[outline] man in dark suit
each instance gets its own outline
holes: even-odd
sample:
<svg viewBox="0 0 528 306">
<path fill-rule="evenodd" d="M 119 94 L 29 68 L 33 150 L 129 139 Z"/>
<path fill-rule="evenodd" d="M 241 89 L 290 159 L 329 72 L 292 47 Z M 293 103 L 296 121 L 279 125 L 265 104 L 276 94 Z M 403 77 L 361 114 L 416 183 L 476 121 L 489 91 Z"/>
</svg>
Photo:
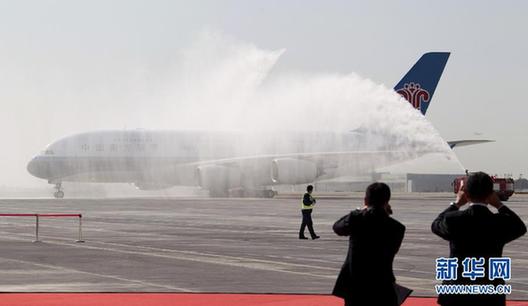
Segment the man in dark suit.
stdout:
<svg viewBox="0 0 528 306">
<path fill-rule="evenodd" d="M 379 306 L 394 306 L 398 305 L 396 293 L 394 287 L 395 279 L 392 268 L 393 260 L 400 247 L 404 236 L 405 226 L 391 217 L 392 212 L 389 202 L 391 193 L 389 187 L 383 183 L 372 183 L 366 190 L 364 201 L 364 208 L 353 211 L 336 222 L 333 227 L 335 233 L 341 236 L 350 236 L 348 254 L 339 274 L 333 291 L 333 295 L 343 298 L 346 306 L 374 305 Z"/>
<path fill-rule="evenodd" d="M 522 220 L 511 210 L 502 203 L 493 189 L 493 179 L 484 172 L 477 172 L 470 175 L 458 194 L 456 200 L 432 222 L 432 231 L 450 243 L 450 258 L 458 258 L 457 280 L 444 281 L 444 284 L 490 284 L 495 285 L 504 284 L 504 280 L 498 278 L 490 281 L 488 277 L 488 265 L 490 257 L 502 257 L 503 246 L 526 233 L 526 227 Z M 484 295 L 469 294 L 457 295 L 440 294 L 438 300 L 439 304 L 445 306 L 456 306 L 460 305 L 469 306 L 505 306 L 505 295 Z M 462 276 L 463 270 L 463 260 L 470 257 L 477 258 L 484 258 L 485 277 L 480 277 L 473 280 Z M 498 209 L 498 213 L 494 214 L 487 208 L 488 204 Z M 464 210 L 458 210 L 468 202 L 470 206 Z"/>
</svg>

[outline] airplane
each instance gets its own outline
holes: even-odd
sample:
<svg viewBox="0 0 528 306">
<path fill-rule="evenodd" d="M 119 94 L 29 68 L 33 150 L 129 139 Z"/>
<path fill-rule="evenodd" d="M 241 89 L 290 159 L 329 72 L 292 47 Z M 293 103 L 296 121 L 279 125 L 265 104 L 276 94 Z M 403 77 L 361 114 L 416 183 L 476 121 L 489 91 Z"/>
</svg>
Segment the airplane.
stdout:
<svg viewBox="0 0 528 306">
<path fill-rule="evenodd" d="M 238 190 L 241 195 L 256 195 L 272 198 L 276 193 L 270 186 L 281 184 L 303 184 L 341 176 L 340 169 L 344 165 L 356 172 L 372 172 L 373 160 L 378 167 L 415 158 L 424 152 L 409 153 L 382 147 L 375 150 L 361 150 L 361 144 L 365 137 L 376 137 L 371 134 L 362 136 L 356 133 L 296 132 L 280 136 L 264 133 L 258 135 L 230 132 L 150 130 L 104 130 L 81 133 L 65 137 L 48 145 L 42 154 L 35 156 L 27 165 L 28 172 L 55 185 L 54 198 L 64 198 L 62 182 L 130 183 L 142 190 L 156 190 L 179 186 L 198 186 L 209 191 L 211 196 L 227 196 L 231 190 Z M 423 55 L 393 89 L 425 115 L 449 56 L 449 52 L 431 52 Z M 463 141 L 449 143 L 450 147 L 483 141 L 477 140 Z"/>
</svg>

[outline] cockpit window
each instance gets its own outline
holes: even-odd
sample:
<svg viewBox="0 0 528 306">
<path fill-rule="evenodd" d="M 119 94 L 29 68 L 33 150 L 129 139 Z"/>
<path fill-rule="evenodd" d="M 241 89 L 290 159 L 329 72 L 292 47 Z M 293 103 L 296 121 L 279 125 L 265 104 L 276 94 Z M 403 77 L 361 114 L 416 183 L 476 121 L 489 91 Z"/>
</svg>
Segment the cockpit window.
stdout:
<svg viewBox="0 0 528 306">
<path fill-rule="evenodd" d="M 54 154 L 53 150 L 48 149 L 44 151 L 44 154 L 47 155 L 54 155 Z"/>
</svg>

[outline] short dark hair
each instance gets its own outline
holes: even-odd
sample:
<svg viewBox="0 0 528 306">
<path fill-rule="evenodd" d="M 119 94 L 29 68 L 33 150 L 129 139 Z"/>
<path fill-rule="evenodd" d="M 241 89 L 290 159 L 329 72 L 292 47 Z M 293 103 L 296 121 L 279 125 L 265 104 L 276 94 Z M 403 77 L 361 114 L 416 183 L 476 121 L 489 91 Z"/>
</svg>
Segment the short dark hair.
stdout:
<svg viewBox="0 0 528 306">
<path fill-rule="evenodd" d="M 483 201 L 487 199 L 493 192 L 493 181 L 491 177 L 487 174 L 483 172 L 475 172 L 470 175 L 467 179 L 465 191 L 470 199 L 476 201 Z"/>
<path fill-rule="evenodd" d="M 365 198 L 366 204 L 370 207 L 381 207 L 389 201 L 391 196 L 391 192 L 389 187 L 387 184 L 380 182 L 375 182 L 368 186 L 366 190 Z"/>
<path fill-rule="evenodd" d="M 313 185 L 308 185 L 306 189 L 308 192 L 313 191 L 313 187 L 314 189 Z"/>
</svg>

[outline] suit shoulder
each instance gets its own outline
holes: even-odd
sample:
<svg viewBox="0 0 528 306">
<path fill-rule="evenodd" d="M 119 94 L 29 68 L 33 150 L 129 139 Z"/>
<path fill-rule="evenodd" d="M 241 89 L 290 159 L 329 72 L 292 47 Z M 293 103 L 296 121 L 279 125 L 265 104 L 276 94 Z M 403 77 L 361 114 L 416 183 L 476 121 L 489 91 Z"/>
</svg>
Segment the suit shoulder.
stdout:
<svg viewBox="0 0 528 306">
<path fill-rule="evenodd" d="M 361 215 L 363 214 L 363 210 L 359 209 L 355 209 L 351 210 L 349 214 L 352 215 Z"/>
<path fill-rule="evenodd" d="M 359 209 L 357 209 L 350 211 L 348 215 L 347 213 L 347 218 L 349 221 L 350 222 L 354 223 L 361 222 L 361 221 L 364 217 L 363 211 Z"/>
<path fill-rule="evenodd" d="M 468 220 L 472 217 L 470 213 L 467 209 L 465 210 L 451 211 L 446 213 L 444 216 L 444 220 L 447 225 L 450 226 L 455 226 L 458 224 L 463 224 L 467 221 L 464 220 Z"/>
<path fill-rule="evenodd" d="M 355 209 L 355 210 L 350 211 L 349 216 L 352 218 L 361 218 L 365 215 L 364 214 L 363 210 L 359 209 Z"/>
<path fill-rule="evenodd" d="M 466 216 L 469 212 L 468 209 L 463 209 L 465 210 L 450 210 L 442 212 L 438 217 L 449 218 L 457 218 Z"/>
<path fill-rule="evenodd" d="M 466 209 L 462 210 L 450 211 L 444 214 L 446 215 L 443 215 L 447 218 L 462 218 L 469 215 L 469 211 Z"/>
<path fill-rule="evenodd" d="M 402 223 L 395 219 L 391 217 L 391 219 L 390 217 L 391 222 L 396 229 L 401 231 L 405 231 L 406 227 Z"/>
</svg>

